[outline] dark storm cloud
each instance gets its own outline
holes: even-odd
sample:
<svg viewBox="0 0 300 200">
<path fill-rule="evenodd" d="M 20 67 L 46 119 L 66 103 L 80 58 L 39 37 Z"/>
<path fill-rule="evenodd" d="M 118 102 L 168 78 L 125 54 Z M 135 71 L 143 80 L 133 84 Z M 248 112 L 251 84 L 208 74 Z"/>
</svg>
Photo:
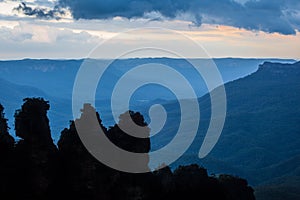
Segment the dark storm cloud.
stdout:
<svg viewBox="0 0 300 200">
<path fill-rule="evenodd" d="M 88 19 L 104 19 L 111 18 L 117 16 L 128 18 L 134 18 L 143 17 L 145 13 L 148 13 L 154 11 L 159 12 L 166 17 L 175 18 L 178 12 L 184 12 L 191 8 L 186 2 L 177 0 L 176 1 L 172 0 L 84 0 L 86 1 L 78 0 L 59 0 L 59 5 L 66 7 L 69 7 L 75 19 L 83 18 Z"/>
<path fill-rule="evenodd" d="M 180 16 L 189 16 L 189 20 L 196 26 L 201 26 L 202 23 L 232 26 L 249 30 L 259 30 L 270 33 L 276 32 L 287 35 L 292 34 L 296 34 L 296 30 L 300 29 L 300 0 L 249 0 L 244 3 L 238 3 L 246 1 L 232 0 L 144 0 L 57 0 L 55 9 L 46 11 L 42 9 L 31 9 L 22 4 L 19 9 L 28 15 L 34 15 L 38 17 L 49 18 L 56 13 L 61 8 L 66 8 L 70 10 L 74 19 L 109 19 L 117 16 L 130 19 L 135 18 L 149 17 L 149 13 L 159 13 L 163 18 L 153 18 L 158 20 L 180 18 Z"/>
<path fill-rule="evenodd" d="M 60 16 L 64 14 L 64 11 L 62 10 L 57 6 L 56 6 L 52 9 L 38 8 L 40 7 L 34 8 L 26 5 L 26 3 L 22 2 L 19 6 L 14 9 L 28 16 L 34 16 L 38 18 L 47 19 L 52 19 L 54 18 L 58 20 L 59 18 L 60 20 Z"/>
<path fill-rule="evenodd" d="M 202 23 L 228 25 L 240 28 L 244 28 L 250 30 L 259 30 L 271 33 L 276 32 L 283 34 L 295 34 L 297 28 L 299 31 L 299 19 L 295 19 L 291 17 L 286 16 L 287 12 L 300 10 L 300 4 L 299 0 L 259 0 L 261 1 L 251 0 L 243 4 L 230 0 L 220 0 L 216 1 L 208 0 L 59 0 L 59 5 L 63 7 L 69 8 L 72 14 L 75 19 L 106 19 L 118 16 L 130 19 L 143 17 L 145 13 L 158 12 L 166 18 L 172 19 L 182 14 L 188 14 L 193 17 L 192 22 L 199 27 Z"/>
</svg>

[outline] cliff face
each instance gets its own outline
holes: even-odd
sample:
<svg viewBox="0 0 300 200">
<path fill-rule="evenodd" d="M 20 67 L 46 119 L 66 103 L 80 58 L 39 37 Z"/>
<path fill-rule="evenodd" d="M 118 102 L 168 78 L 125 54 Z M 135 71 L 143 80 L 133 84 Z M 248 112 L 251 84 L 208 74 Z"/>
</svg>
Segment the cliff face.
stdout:
<svg viewBox="0 0 300 200">
<path fill-rule="evenodd" d="M 175 167 L 181 164 L 196 163 L 208 168 L 209 172 L 217 174 L 221 173 L 236 174 L 247 179 L 251 185 L 257 186 L 284 176 L 298 176 L 299 172 L 300 130 L 300 108 L 299 104 L 300 100 L 300 62 L 292 64 L 272 63 L 267 62 L 259 66 L 258 71 L 246 77 L 225 84 L 227 103 L 227 108 L 226 119 L 222 133 L 215 147 L 205 159 L 198 159 L 198 153 L 209 124 L 210 118 L 210 96 L 206 95 L 199 99 L 199 103 L 201 112 L 201 121 L 195 141 L 190 148 L 174 165 Z M 168 105 L 172 113 L 179 116 L 176 112 L 175 105 Z M 153 144 L 160 141 L 152 141 Z M 289 161 L 294 159 L 294 163 Z M 178 120 L 174 117 L 174 121 Z M 172 128 L 170 132 L 174 132 Z"/>
</svg>

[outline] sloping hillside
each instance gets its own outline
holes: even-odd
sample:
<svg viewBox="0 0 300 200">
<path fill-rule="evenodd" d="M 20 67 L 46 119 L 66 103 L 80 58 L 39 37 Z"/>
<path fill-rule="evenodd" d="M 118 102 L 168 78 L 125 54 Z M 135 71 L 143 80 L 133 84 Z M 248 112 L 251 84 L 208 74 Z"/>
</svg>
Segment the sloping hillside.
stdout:
<svg viewBox="0 0 300 200">
<path fill-rule="evenodd" d="M 299 176 L 300 152 L 300 108 L 299 104 L 300 100 L 300 62 L 293 64 L 283 64 L 267 62 L 260 66 L 258 71 L 246 77 L 226 84 L 225 86 L 227 94 L 227 116 L 224 128 L 221 136 L 217 144 L 211 153 L 205 158 L 200 160 L 197 156 L 200 147 L 206 130 L 210 115 L 209 104 L 209 96 L 207 95 L 199 99 L 202 115 L 199 132 L 194 142 L 190 148 L 176 164 L 197 162 L 210 169 L 210 173 L 218 173 L 226 171 L 227 173 L 234 174 L 247 178 L 252 185 L 260 185 L 268 183 L 274 179 L 286 176 Z M 176 108 L 175 104 L 169 104 L 165 106 Z"/>
</svg>

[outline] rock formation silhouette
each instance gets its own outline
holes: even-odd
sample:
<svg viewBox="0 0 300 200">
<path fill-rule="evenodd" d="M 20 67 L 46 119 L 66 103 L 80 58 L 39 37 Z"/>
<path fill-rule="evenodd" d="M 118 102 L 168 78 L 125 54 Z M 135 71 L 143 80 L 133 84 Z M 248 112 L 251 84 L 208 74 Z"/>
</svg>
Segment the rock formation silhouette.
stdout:
<svg viewBox="0 0 300 200">
<path fill-rule="evenodd" d="M 177 167 L 173 172 L 169 166 L 147 173 L 128 173 L 116 170 L 99 162 L 84 146 L 77 129 L 77 124 L 85 123 L 94 118 L 94 122 L 98 123 L 98 127 L 102 128 L 101 132 L 94 133 L 96 127 L 92 126 L 85 127 L 86 134 L 90 131 L 94 134 L 103 134 L 118 147 L 128 151 L 148 154 L 150 150 L 150 130 L 140 112 L 128 111 L 121 115 L 119 123 L 107 130 L 103 125 L 100 116 L 90 104 L 84 104 L 80 118 L 70 122 L 70 126 L 61 132 L 61 136 L 56 146 L 52 140 L 47 112 L 50 107 L 49 102 L 41 98 L 26 98 L 21 108 L 15 112 L 15 128 L 16 134 L 20 139 L 16 144 L 13 137 L 9 135 L 7 121 L 4 116 L 3 107 L 0 106 L 0 191 L 0 199 L 20 199 L 24 200 L 57 199 L 90 200 L 102 199 L 109 200 L 133 200 L 137 199 L 146 200 L 156 199 L 160 200 L 171 199 L 192 199 L 196 198 L 203 199 L 246 200 L 254 200 L 253 190 L 244 179 L 227 175 L 209 176 L 206 169 L 195 164 Z M 143 138 L 137 138 L 125 131 L 129 129 L 135 132 L 133 122 L 140 126 Z M 135 163 L 139 165 L 148 165 L 148 156 L 144 163 Z"/>
<path fill-rule="evenodd" d="M 15 151 L 16 160 L 15 164 L 17 179 L 15 185 L 15 189 L 17 191 L 17 199 L 21 199 L 25 198 L 32 199 L 41 199 L 48 195 L 48 190 L 52 183 L 56 169 L 55 169 L 57 153 L 57 149 L 52 140 L 50 130 L 49 121 L 47 116 L 47 112 L 50 107 L 49 102 L 41 98 L 26 98 L 21 108 L 15 112 L 15 127 L 16 135 L 22 139 L 16 144 Z"/>
<path fill-rule="evenodd" d="M 9 135 L 9 131 L 8 133 L 9 128 L 7 124 L 7 120 L 4 115 L 4 109 L 2 105 L 0 103 L 0 196 L 1 196 L 8 199 L 13 191 L 11 189 L 13 185 L 13 181 L 14 177 L 13 178 L 14 170 L 14 159 L 15 161 L 14 153 L 14 149 L 15 141 L 13 137 Z"/>
</svg>

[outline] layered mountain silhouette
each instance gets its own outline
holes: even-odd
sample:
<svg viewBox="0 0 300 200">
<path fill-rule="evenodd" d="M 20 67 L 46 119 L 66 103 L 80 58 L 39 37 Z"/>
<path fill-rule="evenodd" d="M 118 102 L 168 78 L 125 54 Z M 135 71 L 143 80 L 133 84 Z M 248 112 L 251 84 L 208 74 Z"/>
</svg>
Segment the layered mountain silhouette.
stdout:
<svg viewBox="0 0 300 200">
<path fill-rule="evenodd" d="M 251 184 L 258 186 L 257 194 L 259 199 L 277 199 L 271 195 L 267 196 L 276 189 L 276 194 L 294 199 L 299 196 L 299 185 L 300 147 L 300 106 L 299 108 L 300 97 L 299 93 L 300 89 L 300 62 L 292 64 L 284 64 L 267 62 L 259 67 L 258 71 L 244 78 L 225 84 L 227 96 L 227 113 L 225 125 L 220 138 L 217 144 L 211 153 L 205 158 L 201 160 L 198 157 L 198 152 L 206 132 L 210 115 L 210 98 L 208 94 L 198 100 L 201 108 L 202 122 L 196 139 L 190 148 L 177 163 L 177 165 L 183 163 L 196 163 L 201 164 L 209 169 L 211 173 L 217 173 L 224 172 L 232 174 L 238 174 L 247 178 Z M 167 104 L 166 107 L 175 109 L 177 106 L 173 104 Z M 168 133 L 164 137 L 167 140 Z"/>
<path fill-rule="evenodd" d="M 177 177 L 182 171 L 189 171 L 200 175 L 194 181 L 190 175 L 181 175 L 197 185 L 198 178 L 205 177 L 206 185 L 212 184 L 214 188 L 218 188 L 224 179 L 229 184 L 245 185 L 240 190 L 246 189 L 247 183 L 234 176 L 239 176 L 247 179 L 254 188 L 257 199 L 299 199 L 300 145 L 299 134 L 300 122 L 299 94 L 300 84 L 299 80 L 300 70 L 300 63 L 288 64 L 264 62 L 255 73 L 255 68 L 250 68 L 254 73 L 245 77 L 225 84 L 227 99 L 227 114 L 224 128 L 218 142 L 210 154 L 202 160 L 198 158 L 199 150 L 207 130 L 211 115 L 209 94 L 198 99 L 200 105 L 201 119 L 197 136 L 188 150 L 169 168 L 154 173 L 148 177 L 151 184 L 149 192 L 164 190 L 170 192 L 163 194 L 169 197 L 183 197 L 184 190 L 178 190 L 190 184 Z M 95 161 L 86 151 L 76 134 L 76 130 L 72 121 L 70 127 L 62 131 L 60 141 L 57 128 L 52 134 L 56 140 L 49 139 L 49 130 L 43 121 L 43 131 L 47 136 L 46 143 L 50 148 L 41 149 L 41 155 L 35 153 L 31 148 L 29 156 L 21 156 L 24 162 L 31 166 L 38 165 L 34 171 L 25 168 L 30 176 L 36 177 L 34 182 L 24 182 L 20 181 L 19 190 L 30 195 L 24 199 L 32 197 L 27 186 L 35 188 L 34 184 L 39 185 L 41 191 L 57 195 L 56 191 L 64 192 L 65 197 L 73 193 L 74 198 L 82 198 L 88 194 L 90 199 L 103 194 L 108 195 L 104 191 L 115 191 L 115 187 L 123 188 L 128 177 L 119 179 L 124 176 L 111 171 Z M 16 176 L 23 177 L 24 169 L 19 169 L 20 173 L 13 173 L 16 168 L 15 160 L 17 152 L 28 152 L 28 139 L 25 133 L 16 134 L 22 138 L 15 146 L 14 139 L 8 133 L 6 120 L 2 120 L 0 142 L 4 149 L 5 157 L 1 170 L 1 191 L 7 191 L 9 195 L 14 192 Z M 20 99 L 13 104 L 15 97 L 22 98 L 27 97 L 19 91 L 32 92 L 33 96 L 44 96 L 50 99 L 51 107 L 49 113 L 50 117 L 50 127 L 62 123 L 64 128 L 71 117 L 66 108 L 71 109 L 66 101 L 46 95 L 42 90 L 36 88 L 17 85 L 1 79 L 4 84 L 0 85 L 6 96 L 0 99 L 8 99 L 2 104 L 12 105 L 8 108 L 13 111 L 21 105 Z M 140 104 L 137 111 L 144 115 L 145 121 L 149 119 L 147 115 L 149 106 L 160 102 L 169 113 L 166 125 L 160 133 L 150 138 L 151 144 L 151 151 L 158 149 L 170 142 L 177 130 L 180 122 L 179 101 L 160 99 Z M 132 199 L 132 194 L 142 193 L 146 194 L 135 178 L 129 178 L 131 186 L 127 193 L 128 199 Z M 123 186 L 112 184 L 96 186 L 95 180 L 91 177 L 99 177 L 100 175 L 108 180 L 112 177 L 121 182 Z M 120 132 L 117 124 L 107 128 L 116 134 L 111 139 L 116 138 L 129 139 Z M 129 150 L 137 151 L 130 141 L 118 145 Z M 29 160 L 25 161 L 28 157 L 38 157 L 42 160 L 41 164 Z M 98 122 L 104 124 L 106 112 L 99 108 L 100 115 L 105 117 Z M 191 110 L 186 120 L 190 123 L 196 123 L 192 120 L 193 114 Z M 53 149 L 53 145 L 59 139 L 58 148 Z M 143 62 L 129 59 L 122 62 Z M 251 191 L 240 193 L 249 197 Z M 208 169 L 205 176 L 203 169 L 200 165 Z M 59 167 L 56 163 L 65 163 L 63 167 Z M 63 180 L 55 178 L 58 174 L 59 178 L 66 176 Z M 92 190 L 102 191 L 98 193 L 90 192 Z M 72 160 L 68 160 L 66 155 L 70 155 Z M 44 166 L 52 162 L 48 169 Z M 77 173 L 82 175 L 75 177 L 71 177 Z M 111 176 L 102 175 L 111 173 L 115 174 Z M 61 156 L 62 148 L 66 154 Z M 40 72 L 41 68 L 36 68 L 41 74 L 46 72 Z M 70 170 L 70 166 L 74 166 L 74 171 Z M 85 180 L 84 184 L 80 184 L 81 180 Z M 42 194 L 34 194 L 36 198 Z M 236 62 L 237 67 L 242 62 Z M 166 185 L 172 185 L 170 190 Z M 195 192 L 199 190 L 195 185 Z M 108 196 L 101 196 L 104 200 Z M 21 62 L 30 62 L 29 59 Z M 229 174 L 233 176 L 221 175 L 222 174 Z M 160 187 L 151 187 L 158 184 Z M 217 90 L 211 92 L 212 96 Z M 33 147 L 40 149 L 39 145 Z M 106 172 L 97 174 L 102 170 Z M 237 193 L 231 195 L 238 197 Z M 81 193 L 75 193 L 80 189 Z M 12 89 L 7 90 L 5 86 Z M 43 172 L 49 174 L 44 176 Z M 208 174 L 215 174 L 213 177 Z M 10 117 L 10 122 L 14 121 Z M 13 134 L 13 129 L 9 130 Z M 26 185 L 22 190 L 22 185 Z M 40 180 L 46 183 L 38 182 Z"/>
<path fill-rule="evenodd" d="M 60 131 L 68 124 L 66 123 L 72 116 L 72 109 L 71 111 L 73 85 L 78 71 L 84 60 L 54 60 L 42 59 L 38 60 L 30 59 L 20 60 L 0 61 L 0 90 L 3 91 L 0 97 L 0 101 L 5 108 L 9 124 L 13 128 L 13 115 L 15 110 L 22 102 L 23 98 L 34 97 L 43 97 L 47 99 L 51 102 L 51 108 L 49 112 L 52 133 L 56 143 L 59 139 Z M 106 126 L 110 126 L 114 125 L 114 119 L 108 114 L 111 111 L 107 109 L 110 105 L 111 92 L 116 81 L 129 70 L 137 66 L 150 63 L 156 63 L 172 67 L 180 72 L 189 80 L 193 80 L 196 73 L 192 66 L 184 59 L 158 58 L 147 58 L 139 59 L 132 59 L 116 60 L 110 64 L 109 70 L 104 78 L 105 87 L 99 87 L 97 94 L 97 100 L 100 101 L 96 106 L 97 110 L 102 113 L 103 122 Z M 221 74 L 224 82 L 232 81 L 250 74 L 256 71 L 259 65 L 265 61 L 269 61 L 290 63 L 295 61 L 291 59 L 250 59 L 228 58 L 221 58 L 219 59 L 213 59 Z M 135 95 L 134 107 L 130 109 L 139 110 L 146 105 L 142 100 L 148 100 L 146 104 L 159 103 L 163 103 L 175 97 L 163 90 L 159 90 L 156 86 L 149 87 Z M 197 82 L 193 81 L 196 86 L 197 95 L 201 96 L 207 93 L 207 89 L 203 81 Z M 86 60 L 90 62 L 104 63 L 108 61 L 94 60 Z M 200 63 L 208 61 L 205 59 L 198 59 Z"/>
</svg>

